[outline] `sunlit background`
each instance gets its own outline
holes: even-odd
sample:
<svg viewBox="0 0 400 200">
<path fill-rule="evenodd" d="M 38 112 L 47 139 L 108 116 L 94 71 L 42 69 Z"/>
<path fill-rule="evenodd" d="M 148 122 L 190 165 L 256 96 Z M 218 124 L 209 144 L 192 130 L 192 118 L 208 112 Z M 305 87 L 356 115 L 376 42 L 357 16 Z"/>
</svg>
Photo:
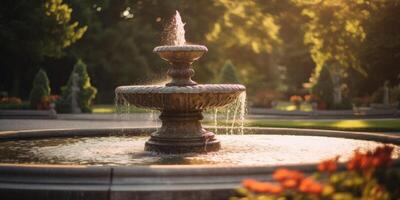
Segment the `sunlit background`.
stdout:
<svg viewBox="0 0 400 200">
<path fill-rule="evenodd" d="M 187 42 L 207 45 L 209 52 L 195 66 L 196 73 L 194 79 L 200 83 L 214 83 L 227 82 L 226 76 L 230 76 L 232 82 L 236 81 L 246 85 L 249 101 L 252 105 L 269 106 L 274 100 L 287 99 L 293 95 L 306 95 L 313 87 L 318 94 L 319 77 L 326 73 L 332 77 L 333 88 L 340 90 L 341 98 L 339 103 L 344 105 L 353 103 L 363 97 L 371 97 L 387 83 L 391 89 L 399 85 L 400 62 L 400 4 L 398 0 L 251 0 L 203 0 L 199 1 L 171 0 L 86 0 L 46 0 L 40 1 L 22 0 L 18 1 L 6 0 L 0 4 L 0 49 L 2 57 L 0 61 L 0 91 L 26 100 L 29 96 L 34 76 L 40 68 L 45 69 L 49 77 L 52 94 L 61 94 L 61 87 L 66 84 L 73 66 L 79 58 L 87 65 L 92 84 L 97 88 L 96 104 L 109 104 L 113 102 L 115 86 L 161 82 L 166 78 L 167 63 L 158 58 L 152 51 L 155 46 L 160 45 L 161 31 L 175 11 L 179 10 L 185 23 Z M 223 70 L 225 65 L 233 65 L 233 70 Z"/>
</svg>

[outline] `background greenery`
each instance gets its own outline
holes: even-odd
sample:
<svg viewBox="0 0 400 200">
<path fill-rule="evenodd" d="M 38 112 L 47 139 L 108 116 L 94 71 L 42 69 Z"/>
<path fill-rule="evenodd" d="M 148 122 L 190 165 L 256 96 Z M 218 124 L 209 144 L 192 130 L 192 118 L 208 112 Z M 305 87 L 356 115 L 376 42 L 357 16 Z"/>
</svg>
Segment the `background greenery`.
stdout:
<svg viewBox="0 0 400 200">
<path fill-rule="evenodd" d="M 180 11 L 185 24 L 187 41 L 207 45 L 210 52 L 195 64 L 196 75 L 193 79 L 200 83 L 218 82 L 223 65 L 229 59 L 235 67 L 238 81 L 247 86 L 249 96 L 256 96 L 260 91 L 277 90 L 288 95 L 302 92 L 304 83 L 308 82 L 311 86 L 316 84 L 321 71 L 325 67 L 349 88 L 350 94 L 354 96 L 369 95 L 383 85 L 387 79 L 392 87 L 399 83 L 400 66 L 400 0 L 251 0 L 247 1 L 237 0 L 107 0 L 36 0 L 3 0 L 0 9 L 0 91 L 7 91 L 10 96 L 19 96 L 27 100 L 35 73 L 41 68 L 45 69 L 50 79 L 52 90 L 55 94 L 61 94 L 61 87 L 67 83 L 69 74 L 77 60 L 81 59 L 87 64 L 92 83 L 98 90 L 96 103 L 113 103 L 115 86 L 131 84 L 146 84 L 166 79 L 167 64 L 152 53 L 152 49 L 160 43 L 162 29 L 176 10 Z"/>
</svg>

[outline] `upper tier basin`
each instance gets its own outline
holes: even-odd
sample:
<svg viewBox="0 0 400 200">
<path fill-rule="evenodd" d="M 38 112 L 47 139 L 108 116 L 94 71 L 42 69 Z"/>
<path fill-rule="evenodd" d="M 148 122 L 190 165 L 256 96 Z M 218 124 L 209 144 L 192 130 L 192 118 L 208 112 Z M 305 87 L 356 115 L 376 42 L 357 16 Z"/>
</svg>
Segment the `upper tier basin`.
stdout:
<svg viewBox="0 0 400 200">
<path fill-rule="evenodd" d="M 238 84 L 202 84 L 198 85 L 181 87 L 177 86 L 170 86 L 168 87 L 156 85 L 119 86 L 115 91 L 118 101 L 126 101 L 133 105 L 144 108 L 171 111 L 195 111 L 224 106 L 235 101 L 242 92 L 245 91 L 245 86 Z"/>
<path fill-rule="evenodd" d="M 170 46 L 166 45 L 168 46 L 159 46 L 154 48 L 153 52 L 158 53 L 161 58 L 170 62 L 193 62 L 199 59 L 204 53 L 208 51 L 207 47 L 202 45 L 190 45 L 174 46 Z"/>
</svg>

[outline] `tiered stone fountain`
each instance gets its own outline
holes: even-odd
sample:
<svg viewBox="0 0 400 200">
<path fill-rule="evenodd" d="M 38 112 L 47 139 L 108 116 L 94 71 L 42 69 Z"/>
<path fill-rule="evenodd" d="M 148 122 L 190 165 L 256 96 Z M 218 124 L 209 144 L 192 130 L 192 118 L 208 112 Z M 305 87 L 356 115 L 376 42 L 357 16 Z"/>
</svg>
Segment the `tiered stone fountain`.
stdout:
<svg viewBox="0 0 400 200">
<path fill-rule="evenodd" d="M 115 92 L 119 102 L 126 101 L 135 106 L 151 109 L 155 109 L 161 111 L 160 118 L 162 122 L 161 128 L 157 131 L 151 134 L 151 138 L 146 143 L 145 150 L 166 153 L 182 153 L 193 152 L 216 151 L 220 149 L 220 142 L 215 137 L 214 133 L 208 131 L 203 128 L 200 122 L 203 118 L 202 113 L 203 110 L 225 106 L 235 101 L 241 93 L 245 91 L 245 86 L 238 84 L 198 84 L 190 78 L 195 74 L 191 64 L 202 57 L 204 53 L 208 51 L 207 47 L 200 45 L 186 45 L 183 24 L 180 16 L 177 11 L 171 23 L 167 28 L 165 32 L 167 45 L 154 48 L 153 52 L 157 53 L 161 58 L 169 62 L 170 66 L 167 73 L 172 79 L 166 86 L 147 85 L 121 86 L 116 88 Z"/>
</svg>

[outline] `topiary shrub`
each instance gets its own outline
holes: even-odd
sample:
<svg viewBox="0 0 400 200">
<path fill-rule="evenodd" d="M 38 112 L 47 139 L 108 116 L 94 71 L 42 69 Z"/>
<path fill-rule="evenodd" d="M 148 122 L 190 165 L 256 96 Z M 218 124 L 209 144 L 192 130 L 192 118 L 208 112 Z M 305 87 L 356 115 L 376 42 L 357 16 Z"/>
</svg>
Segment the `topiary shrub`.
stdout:
<svg viewBox="0 0 400 200">
<path fill-rule="evenodd" d="M 33 82 L 33 87 L 30 93 L 30 98 L 29 96 L 30 103 L 30 107 L 34 109 L 38 109 L 43 97 L 48 96 L 50 93 L 50 89 L 49 80 L 46 73 L 43 69 L 40 69 L 36 75 Z"/>
<path fill-rule="evenodd" d="M 219 83 L 230 83 L 237 84 L 241 82 L 238 79 L 235 68 L 231 61 L 229 60 L 227 60 L 222 68 L 219 78 Z"/>
<path fill-rule="evenodd" d="M 317 81 L 313 87 L 312 90 L 312 94 L 313 94 L 319 97 L 320 101 L 324 102 L 325 103 L 327 108 L 332 108 L 333 106 L 333 97 L 334 85 L 329 71 L 327 67 L 325 66 L 324 66 L 321 71 Z"/>
<path fill-rule="evenodd" d="M 97 91 L 96 87 L 91 86 L 90 79 L 87 70 L 87 66 L 82 60 L 78 60 L 74 67 L 66 86 L 61 87 L 61 98 L 57 101 L 56 106 L 57 111 L 61 113 L 72 113 L 72 106 L 71 108 L 72 101 L 71 96 L 73 84 L 74 74 L 77 81 L 76 85 L 78 89 L 76 97 L 77 97 L 77 101 L 78 105 L 82 112 L 87 113 L 92 112 L 92 102 L 96 95 Z"/>
</svg>

